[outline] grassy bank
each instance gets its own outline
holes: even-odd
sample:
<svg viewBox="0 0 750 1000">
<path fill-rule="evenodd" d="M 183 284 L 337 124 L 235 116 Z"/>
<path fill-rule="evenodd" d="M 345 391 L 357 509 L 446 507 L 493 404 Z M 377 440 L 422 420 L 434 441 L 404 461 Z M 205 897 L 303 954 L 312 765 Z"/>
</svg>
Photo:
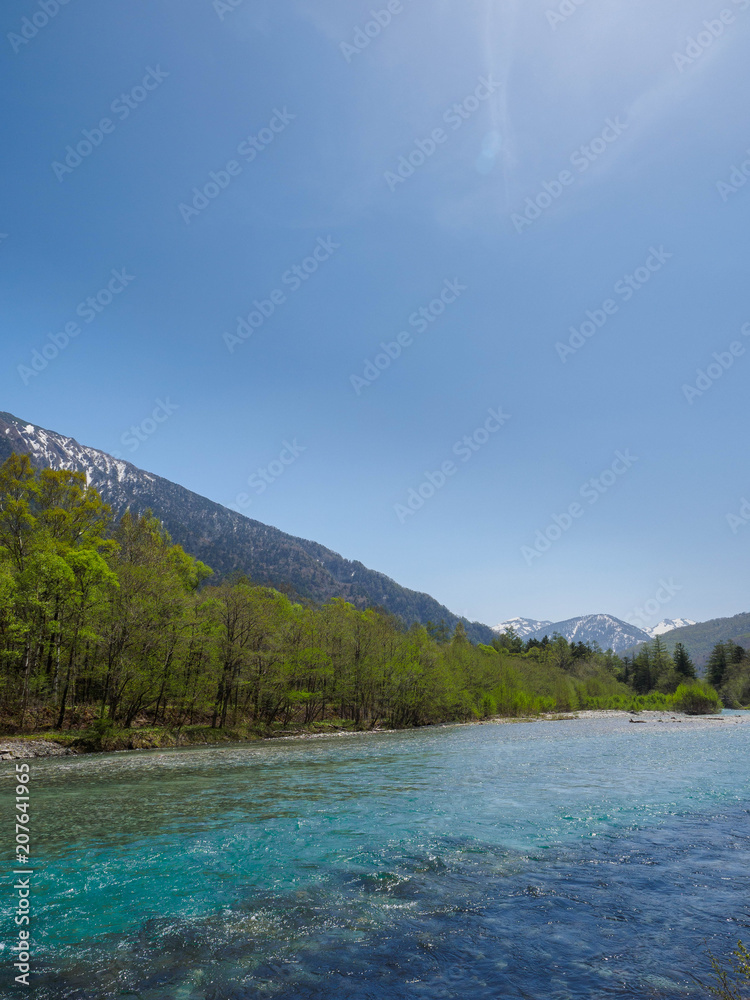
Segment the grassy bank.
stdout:
<svg viewBox="0 0 750 1000">
<path fill-rule="evenodd" d="M 160 726 L 148 726 L 127 729 L 105 725 L 94 725 L 84 729 L 59 731 L 51 730 L 0 737 L 0 744 L 21 744 L 45 741 L 76 753 L 98 753 L 128 750 L 153 749 L 216 745 L 304 735 L 322 735 L 346 732 L 371 731 L 371 726 L 359 726 L 348 720 L 328 720 L 305 725 L 285 726 L 281 724 L 261 725 L 243 725 L 213 728 L 208 725 L 185 726 L 179 729 Z"/>
</svg>

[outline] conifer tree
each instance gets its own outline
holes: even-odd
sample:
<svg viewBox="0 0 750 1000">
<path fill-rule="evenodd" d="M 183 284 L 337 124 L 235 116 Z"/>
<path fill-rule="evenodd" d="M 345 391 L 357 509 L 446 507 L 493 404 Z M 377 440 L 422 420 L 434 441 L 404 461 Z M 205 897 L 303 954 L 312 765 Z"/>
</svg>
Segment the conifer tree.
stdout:
<svg viewBox="0 0 750 1000">
<path fill-rule="evenodd" d="M 720 642 L 715 645 L 708 662 L 706 676 L 709 683 L 718 690 L 721 686 L 725 678 L 731 653 L 728 654 L 727 646 L 724 642 Z"/>
<path fill-rule="evenodd" d="M 696 679 L 697 676 L 695 667 L 690 656 L 682 643 L 677 643 L 674 652 L 673 657 L 675 669 L 683 678 L 692 679 Z"/>
</svg>

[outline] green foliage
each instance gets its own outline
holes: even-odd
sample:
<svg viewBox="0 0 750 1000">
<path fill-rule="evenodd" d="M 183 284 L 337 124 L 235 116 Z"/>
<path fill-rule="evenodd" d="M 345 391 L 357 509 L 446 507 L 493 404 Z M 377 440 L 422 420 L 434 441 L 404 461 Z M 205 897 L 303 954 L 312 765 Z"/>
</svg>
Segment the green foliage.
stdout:
<svg viewBox="0 0 750 1000">
<path fill-rule="evenodd" d="M 744 708 L 750 703 L 750 657 L 743 647 L 732 641 L 724 641 L 716 644 L 710 655 L 706 673 L 707 679 L 718 691 L 723 703 L 732 708 Z"/>
<path fill-rule="evenodd" d="M 709 682 L 716 687 L 720 687 L 724 680 L 730 660 L 731 654 L 729 650 L 724 642 L 719 642 L 714 648 L 709 658 L 706 673 L 707 678 Z"/>
<path fill-rule="evenodd" d="M 684 657 L 672 659 L 658 640 L 629 664 L 607 652 L 558 637 L 524 643 L 510 632 L 478 647 L 462 621 L 406 628 L 401 620 L 378 608 L 363 609 L 338 597 L 318 606 L 298 604 L 280 591 L 243 579 L 211 585 L 209 568 L 173 543 L 162 523 L 150 512 L 136 518 L 127 511 L 115 525 L 109 510 L 80 474 L 34 470 L 26 459 L 12 456 L 0 469 L 0 726 L 19 733 L 31 729 L 77 730 L 96 746 L 128 745 L 128 731 L 165 727 L 184 733 L 208 726 L 217 732 L 269 732 L 290 725 L 373 727 L 379 724 L 400 727 L 505 716 L 516 717 L 599 708 L 668 708 L 679 698 L 690 708 L 717 701 L 700 686 L 696 697 Z M 748 671 L 742 648 L 725 649 L 725 680 L 742 697 Z"/>
<path fill-rule="evenodd" d="M 712 650 L 717 643 L 728 641 L 745 646 L 750 645 L 750 613 L 743 613 L 732 617 L 720 618 L 681 628 L 668 633 L 663 637 L 666 645 L 671 649 L 681 642 L 690 652 L 692 658 L 698 667 L 702 668 L 707 662 Z"/>
<path fill-rule="evenodd" d="M 515 629 L 511 626 L 504 631 L 501 635 L 495 637 L 492 642 L 493 647 L 498 651 L 505 650 L 519 654 L 524 651 L 524 644 L 522 639 L 516 634 Z M 528 645 L 526 649 L 528 652 Z"/>
<path fill-rule="evenodd" d="M 697 676 L 694 664 L 684 645 L 679 641 L 675 646 L 673 656 L 674 664 L 676 672 L 683 678 L 696 679 Z"/>
<path fill-rule="evenodd" d="M 344 726 L 416 726 L 440 721 L 528 715 L 583 707 L 628 694 L 607 658 L 585 647 L 571 649 L 563 638 L 552 643 L 473 645 L 462 622 L 408 628 L 382 609 L 360 609 L 338 598 L 317 607 L 302 606 L 278 591 L 241 578 L 232 584 L 207 585 L 210 570 L 173 543 L 160 521 L 149 512 L 138 518 L 127 512 L 113 527 L 109 511 L 79 474 L 34 471 L 27 461 L 13 457 L 0 470 L 0 707 L 5 728 L 19 731 L 40 726 L 77 729 L 92 746 L 122 745 L 131 727 L 168 726 L 183 732 L 208 723 L 221 732 L 247 725 L 264 732 L 293 723 L 316 726 L 335 718 Z"/>
<path fill-rule="evenodd" d="M 681 684 L 675 691 L 670 700 L 670 704 L 672 709 L 691 715 L 698 715 L 719 714 L 722 709 L 722 703 L 715 689 L 708 685 L 694 683 L 692 684 Z"/>
<path fill-rule="evenodd" d="M 700 986 L 707 990 L 711 995 L 724 1000 L 746 1000 L 750 986 L 750 953 L 740 940 L 727 964 L 722 964 L 713 954 L 709 953 L 712 970 L 712 982 L 706 983 L 697 980 Z"/>
</svg>

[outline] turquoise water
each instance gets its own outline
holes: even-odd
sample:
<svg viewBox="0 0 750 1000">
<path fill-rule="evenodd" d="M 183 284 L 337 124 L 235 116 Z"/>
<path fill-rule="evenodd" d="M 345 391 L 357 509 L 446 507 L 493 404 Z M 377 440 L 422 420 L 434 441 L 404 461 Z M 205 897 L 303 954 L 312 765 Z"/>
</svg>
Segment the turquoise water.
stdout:
<svg viewBox="0 0 750 1000">
<path fill-rule="evenodd" d="M 413 732 L 282 741 L 244 746 L 49 759 L 32 762 L 36 999 L 139 996 L 149 1000 L 238 1000 L 242 998 L 450 998 L 700 997 L 688 975 L 706 971 L 705 946 L 722 955 L 747 931 L 750 881 L 750 726 L 741 715 L 717 719 L 632 725 L 626 718 L 435 728 Z M 0 766 L 3 816 L 9 815 L 13 764 Z"/>
</svg>

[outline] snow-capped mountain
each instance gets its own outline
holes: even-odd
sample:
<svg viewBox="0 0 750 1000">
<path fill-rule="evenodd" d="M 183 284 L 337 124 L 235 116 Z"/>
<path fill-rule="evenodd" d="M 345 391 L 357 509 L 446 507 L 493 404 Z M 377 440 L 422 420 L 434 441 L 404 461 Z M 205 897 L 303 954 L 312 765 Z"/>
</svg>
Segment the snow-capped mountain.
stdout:
<svg viewBox="0 0 750 1000">
<path fill-rule="evenodd" d="M 0 460 L 4 460 L 12 451 L 21 454 L 29 454 L 33 464 L 37 467 L 48 467 L 56 470 L 69 469 L 85 472 L 89 484 L 94 486 L 116 510 L 131 504 L 134 490 L 156 483 L 158 477 L 139 469 L 127 461 L 116 459 L 112 456 L 96 449 L 82 446 L 75 440 L 22 421 L 7 412 L 0 412 Z"/>
<path fill-rule="evenodd" d="M 649 641 L 651 636 L 642 629 L 607 614 L 595 614 L 583 616 L 545 625 L 526 636 L 525 638 L 541 639 L 546 635 L 551 638 L 555 633 L 563 636 L 571 642 L 590 644 L 596 643 L 605 651 L 611 648 L 615 653 L 632 647 L 640 643 Z"/>
<path fill-rule="evenodd" d="M 445 622 L 451 632 L 460 619 L 473 642 L 490 643 L 495 635 L 488 626 L 458 617 L 427 594 L 410 591 L 383 574 L 349 560 L 315 542 L 292 536 L 220 505 L 185 488 L 99 450 L 81 445 L 75 440 L 0 412 L 0 464 L 13 453 L 29 455 L 35 467 L 84 471 L 89 482 L 118 515 L 129 509 L 138 514 L 150 509 L 159 518 L 174 541 L 215 570 L 214 581 L 232 574 L 247 575 L 258 583 L 271 585 L 296 597 L 320 603 L 340 596 L 360 607 L 380 606 L 408 623 Z"/>
<path fill-rule="evenodd" d="M 516 617 L 503 622 L 493 627 L 493 631 L 500 634 L 513 627 L 515 634 L 521 638 L 525 638 L 538 630 L 553 624 L 549 621 L 545 620 L 537 620 L 519 617 Z"/>
<path fill-rule="evenodd" d="M 650 637 L 660 636 L 679 628 L 690 626 L 697 624 L 694 620 L 687 618 L 681 618 L 677 619 L 665 619 L 653 627 L 644 627 L 643 629 Z"/>
<path fill-rule="evenodd" d="M 598 643 L 604 651 L 610 648 L 615 652 L 623 651 L 679 628 L 695 625 L 693 620 L 685 618 L 664 620 L 655 626 L 642 628 L 623 621 L 611 615 L 599 614 L 578 617 L 559 622 L 543 621 L 519 617 L 513 618 L 493 627 L 493 631 L 499 634 L 512 627 L 517 635 L 524 640 L 533 639 L 541 639 L 546 635 L 551 638 L 555 634 L 562 635 L 571 642 Z"/>
</svg>

